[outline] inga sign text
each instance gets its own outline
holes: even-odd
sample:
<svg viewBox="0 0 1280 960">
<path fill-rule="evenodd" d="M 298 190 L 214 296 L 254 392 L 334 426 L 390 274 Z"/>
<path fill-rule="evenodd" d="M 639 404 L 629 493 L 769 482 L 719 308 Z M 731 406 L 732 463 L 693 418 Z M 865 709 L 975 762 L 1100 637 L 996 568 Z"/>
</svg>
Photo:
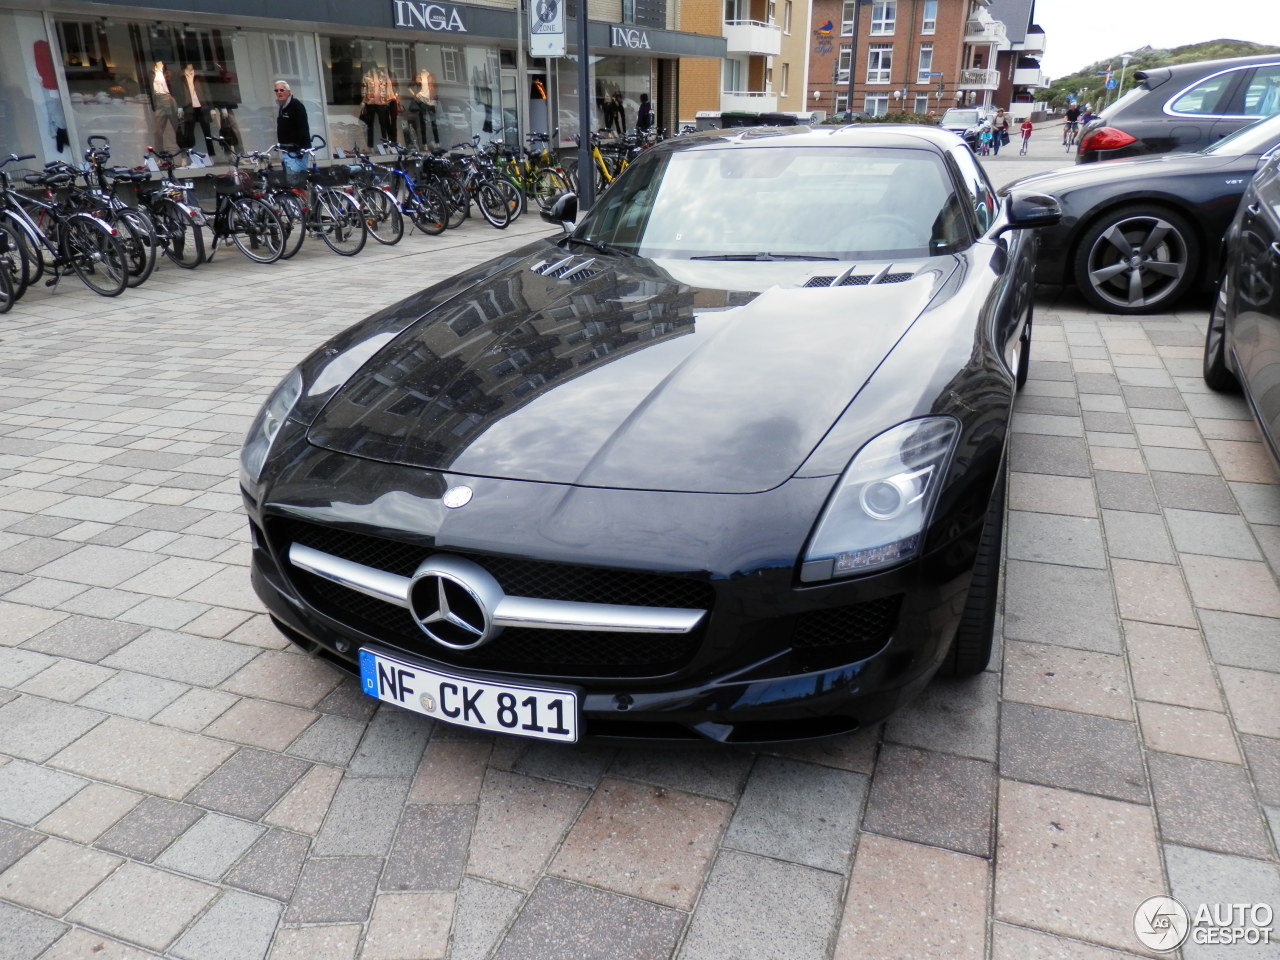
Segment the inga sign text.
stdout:
<svg viewBox="0 0 1280 960">
<path fill-rule="evenodd" d="M 467 29 L 463 21 L 461 11 L 455 5 L 409 0 L 393 0 L 394 26 L 443 32 L 466 33 Z"/>
<path fill-rule="evenodd" d="M 649 39 L 646 31 L 632 28 L 616 26 L 611 26 L 611 47 L 624 47 L 635 50 L 644 49 L 651 49 Z"/>
</svg>

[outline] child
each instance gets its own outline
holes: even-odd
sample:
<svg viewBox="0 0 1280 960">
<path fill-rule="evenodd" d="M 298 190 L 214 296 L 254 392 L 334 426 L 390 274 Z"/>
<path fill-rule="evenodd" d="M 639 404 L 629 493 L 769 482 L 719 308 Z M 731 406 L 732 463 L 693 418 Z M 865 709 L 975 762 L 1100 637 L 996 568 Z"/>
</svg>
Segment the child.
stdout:
<svg viewBox="0 0 1280 960">
<path fill-rule="evenodd" d="M 984 125 L 981 130 L 979 137 L 979 154 L 984 156 L 990 154 L 992 146 L 993 136 L 991 125 Z"/>
<path fill-rule="evenodd" d="M 1029 140 L 1033 130 L 1033 125 L 1028 117 L 1022 123 L 1020 127 L 1021 143 L 1020 154 L 1025 155 L 1028 150 Z"/>
</svg>

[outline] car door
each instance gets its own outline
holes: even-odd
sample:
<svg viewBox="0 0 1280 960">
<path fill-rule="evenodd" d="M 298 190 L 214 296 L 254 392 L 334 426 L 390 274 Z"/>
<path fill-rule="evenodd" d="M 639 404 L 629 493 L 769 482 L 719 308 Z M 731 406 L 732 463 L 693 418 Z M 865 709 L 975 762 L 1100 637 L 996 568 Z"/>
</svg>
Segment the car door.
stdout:
<svg viewBox="0 0 1280 960">
<path fill-rule="evenodd" d="M 1222 106 L 1222 115 L 1213 122 L 1211 143 L 1258 119 L 1280 113 L 1280 61 L 1273 64 L 1263 64 L 1240 71 L 1242 75 L 1242 81 L 1232 87 L 1230 100 Z"/>
<path fill-rule="evenodd" d="M 1230 267 L 1236 298 L 1236 316 L 1233 323 L 1232 341 L 1242 380 L 1276 455 L 1280 454 L 1275 445 L 1280 442 L 1280 148 L 1254 178 L 1242 200 L 1240 234 L 1232 254 Z"/>
</svg>

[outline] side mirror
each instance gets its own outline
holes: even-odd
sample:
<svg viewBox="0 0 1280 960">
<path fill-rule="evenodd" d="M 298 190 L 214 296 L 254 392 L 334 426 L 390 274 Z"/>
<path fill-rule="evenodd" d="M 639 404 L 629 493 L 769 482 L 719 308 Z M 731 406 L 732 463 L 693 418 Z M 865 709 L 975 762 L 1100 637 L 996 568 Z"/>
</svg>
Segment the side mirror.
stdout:
<svg viewBox="0 0 1280 960">
<path fill-rule="evenodd" d="M 566 228 L 566 232 L 574 225 L 578 216 L 578 199 L 576 194 L 570 192 L 561 194 L 554 199 L 550 206 L 541 212 L 541 218 L 546 222 L 556 224 Z"/>
<path fill-rule="evenodd" d="M 1014 229 L 1027 229 L 1050 226 L 1058 223 L 1062 216 L 1060 205 L 1055 198 L 1041 194 L 1014 192 L 1008 196 L 1006 221 L 999 232 Z"/>
</svg>

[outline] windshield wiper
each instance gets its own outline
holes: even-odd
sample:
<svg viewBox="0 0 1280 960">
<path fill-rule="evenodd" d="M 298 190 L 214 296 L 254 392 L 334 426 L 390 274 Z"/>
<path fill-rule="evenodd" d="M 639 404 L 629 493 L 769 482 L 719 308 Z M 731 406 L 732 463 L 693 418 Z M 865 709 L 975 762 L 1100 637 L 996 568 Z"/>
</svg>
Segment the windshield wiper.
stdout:
<svg viewBox="0 0 1280 960">
<path fill-rule="evenodd" d="M 835 257 L 806 254 L 795 254 L 759 252 L 743 254 L 730 253 L 713 255 L 703 255 L 691 257 L 692 260 L 739 261 L 782 261 L 791 260 L 814 261 L 833 261 L 839 259 Z"/>
<path fill-rule="evenodd" d="M 637 255 L 628 250 L 610 244 L 604 241 L 572 236 L 568 236 L 562 242 L 567 244 L 572 243 L 586 245 L 598 252 L 626 257 L 633 257 Z"/>
</svg>

